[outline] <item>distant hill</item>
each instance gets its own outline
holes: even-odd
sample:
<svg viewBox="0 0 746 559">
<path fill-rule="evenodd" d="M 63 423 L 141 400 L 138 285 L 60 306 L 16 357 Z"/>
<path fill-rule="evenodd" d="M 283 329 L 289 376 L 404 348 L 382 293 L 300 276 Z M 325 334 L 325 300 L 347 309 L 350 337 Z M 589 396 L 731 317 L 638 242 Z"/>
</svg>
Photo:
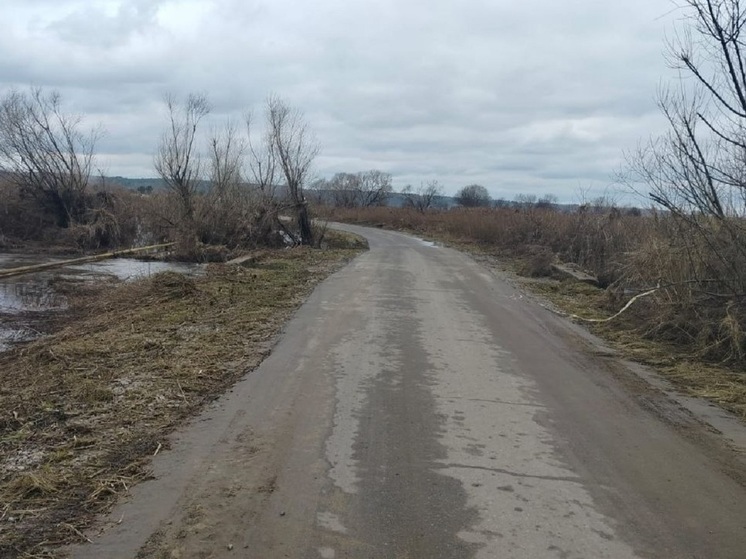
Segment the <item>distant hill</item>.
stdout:
<svg viewBox="0 0 746 559">
<path fill-rule="evenodd" d="M 160 178 L 139 178 L 135 179 L 118 176 L 106 177 L 105 180 L 110 183 L 113 183 L 132 190 L 137 190 L 142 187 L 144 189 L 151 186 L 154 191 L 165 187 L 164 181 Z"/>
<path fill-rule="evenodd" d="M 109 183 L 118 185 L 133 190 L 141 190 L 151 191 L 165 188 L 165 182 L 160 178 L 129 178 L 118 176 L 104 178 Z M 320 190 L 306 190 L 307 199 L 324 203 L 332 203 L 334 191 L 322 189 Z M 460 207 L 453 196 L 437 196 L 432 207 L 448 209 Z M 388 197 L 386 205 L 390 207 L 406 207 L 406 196 L 400 193 L 391 193 Z M 569 213 L 575 212 L 579 209 L 579 204 L 553 204 L 553 208 L 558 211 Z M 493 204 L 504 204 L 504 207 L 515 208 L 521 207 L 520 202 L 501 200 L 493 200 Z M 278 194 L 282 193 L 282 188 L 278 188 Z"/>
</svg>

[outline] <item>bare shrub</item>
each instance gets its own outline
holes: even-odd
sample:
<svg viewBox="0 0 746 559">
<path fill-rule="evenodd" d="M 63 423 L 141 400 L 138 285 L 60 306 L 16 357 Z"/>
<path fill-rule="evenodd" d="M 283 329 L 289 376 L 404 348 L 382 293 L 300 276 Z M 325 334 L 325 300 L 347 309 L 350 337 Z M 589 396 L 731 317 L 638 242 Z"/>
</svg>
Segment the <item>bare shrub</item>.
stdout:
<svg viewBox="0 0 746 559">
<path fill-rule="evenodd" d="M 546 277 L 551 275 L 552 271 L 551 265 L 555 262 L 556 257 L 548 247 L 540 246 L 530 246 L 525 248 L 526 256 L 523 258 L 518 270 L 519 274 L 529 277 Z"/>
<path fill-rule="evenodd" d="M 636 250 L 629 253 L 624 272 L 624 282 L 629 288 L 638 289 L 651 286 L 660 286 L 658 292 L 635 311 L 642 317 L 645 335 L 689 346 L 704 358 L 732 362 L 743 362 L 746 351 L 746 340 L 742 328 L 746 321 L 746 307 L 743 300 L 746 295 L 746 282 L 733 269 L 744 269 L 746 262 L 738 249 L 734 247 L 729 229 L 721 228 L 720 233 L 706 239 L 692 230 L 689 224 L 669 216 L 654 219 L 655 227 L 648 239 Z"/>
<path fill-rule="evenodd" d="M 746 151 L 746 68 L 744 64 L 744 27 L 746 8 L 739 0 L 685 0 L 681 6 L 681 29 L 669 44 L 668 60 L 679 72 L 677 82 L 663 89 L 659 97 L 659 106 L 668 124 L 668 132 L 650 141 L 628 156 L 628 166 L 621 178 L 634 188 L 647 190 L 652 200 L 667 211 L 667 217 L 657 220 L 660 238 L 643 246 L 632 258 L 627 270 L 627 279 L 650 282 L 654 273 L 663 287 L 649 304 L 658 309 L 647 317 L 651 324 L 650 334 L 678 341 L 685 341 L 712 358 L 741 361 L 744 353 L 743 327 L 746 314 L 746 185 L 744 170 Z"/>
</svg>

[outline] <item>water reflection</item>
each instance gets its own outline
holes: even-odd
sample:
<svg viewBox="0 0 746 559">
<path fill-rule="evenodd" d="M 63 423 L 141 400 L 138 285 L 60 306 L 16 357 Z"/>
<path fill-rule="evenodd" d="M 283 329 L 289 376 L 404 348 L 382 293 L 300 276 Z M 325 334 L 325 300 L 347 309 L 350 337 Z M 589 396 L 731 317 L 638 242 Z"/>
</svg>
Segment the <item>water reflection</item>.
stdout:
<svg viewBox="0 0 746 559">
<path fill-rule="evenodd" d="M 202 265 L 118 258 L 103 261 L 71 266 L 12 278 L 0 279 L 0 351 L 6 351 L 11 344 L 33 339 L 41 334 L 31 327 L 28 322 L 36 314 L 43 312 L 57 312 L 67 308 L 68 300 L 54 289 L 54 281 L 59 278 L 86 281 L 97 281 L 114 278 L 123 281 L 129 281 L 150 276 L 163 271 L 173 271 L 190 275 L 197 275 L 202 273 L 204 269 Z M 16 255 L 0 254 L 0 270 L 54 261 L 54 259 L 42 259 L 33 255 Z"/>
<path fill-rule="evenodd" d="M 63 309 L 68 305 L 65 297 L 55 292 L 49 285 L 49 278 L 38 278 L 28 281 L 21 281 L 17 278 L 0 281 L 0 313 L 15 314 L 22 312 L 32 312 Z"/>
</svg>

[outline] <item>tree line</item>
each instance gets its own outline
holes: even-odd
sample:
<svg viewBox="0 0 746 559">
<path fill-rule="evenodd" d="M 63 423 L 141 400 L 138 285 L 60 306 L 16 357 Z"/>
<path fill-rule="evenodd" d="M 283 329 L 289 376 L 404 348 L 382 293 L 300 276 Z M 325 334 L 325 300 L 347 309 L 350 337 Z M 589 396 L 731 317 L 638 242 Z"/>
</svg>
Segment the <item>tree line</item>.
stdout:
<svg viewBox="0 0 746 559">
<path fill-rule="evenodd" d="M 248 114 L 240 125 L 230 121 L 208 134 L 205 142 L 201 128 L 212 109 L 206 95 L 192 94 L 183 99 L 170 95 L 165 98 L 166 123 L 154 157 L 154 167 L 167 192 L 157 204 L 139 208 L 143 215 L 127 217 L 141 228 L 146 214 L 155 229 L 177 241 L 183 256 L 192 255 L 200 243 L 222 243 L 228 245 L 256 245 L 290 241 L 294 244 L 313 245 L 315 241 L 312 221 L 304 191 L 310 179 L 311 166 L 319 150 L 318 142 L 299 111 L 277 96 L 270 96 L 258 121 Z M 117 213 L 125 194 L 107 187 L 105 176 L 96 166 L 96 145 L 101 136 L 101 129 L 83 130 L 82 117 L 64 112 L 59 93 L 32 87 L 29 91 L 12 90 L 0 98 L 0 177 L 6 210 L 0 223 L 0 237 L 3 232 L 3 223 L 38 217 L 40 223 L 66 230 L 107 230 L 109 235 L 98 235 L 99 244 L 116 244 L 124 219 Z M 16 202 L 11 211 L 10 197 Z"/>
</svg>

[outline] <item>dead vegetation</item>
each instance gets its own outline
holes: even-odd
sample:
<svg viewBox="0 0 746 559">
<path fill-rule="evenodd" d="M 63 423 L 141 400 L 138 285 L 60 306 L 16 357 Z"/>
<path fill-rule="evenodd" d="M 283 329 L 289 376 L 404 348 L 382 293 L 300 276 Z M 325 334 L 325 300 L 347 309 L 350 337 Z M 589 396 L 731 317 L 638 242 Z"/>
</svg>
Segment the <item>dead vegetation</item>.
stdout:
<svg viewBox="0 0 746 559">
<path fill-rule="evenodd" d="M 401 208 L 327 209 L 335 220 L 403 230 L 447 242 L 478 255 L 492 266 L 506 266 L 524 277 L 521 282 L 549 299 L 567 314 L 590 319 L 605 319 L 614 315 L 637 295 L 651 291 L 650 295 L 639 299 L 616 318 L 604 324 L 588 324 L 595 332 L 613 341 L 626 356 L 655 366 L 685 392 L 709 398 L 746 419 L 746 376 L 743 372 L 746 361 L 746 261 L 731 234 L 732 229 L 720 228 L 717 222 L 698 221 L 696 228 L 711 227 L 707 237 L 687 229 L 687 224 L 667 214 L 653 213 L 648 215 L 612 208 L 584 208 L 572 214 L 547 209 L 523 208 L 469 209 L 422 212 Z M 553 277 L 552 263 L 569 262 L 597 277 L 599 287 Z M 714 238 L 720 244 L 713 249 Z"/>
<path fill-rule="evenodd" d="M 359 251 L 343 247 L 323 251 L 300 248 L 291 250 L 257 252 L 242 265 L 209 264 L 203 277 L 191 278 L 168 271 L 137 283 L 71 290 L 74 318 L 53 336 L 27 344 L 0 355 L 0 557 L 44 557 L 60 544 L 81 540 L 94 515 L 105 510 L 136 482 L 148 477 L 148 459 L 167 445 L 166 436 L 177 424 L 200 409 L 263 359 L 269 352 L 279 327 L 317 282 Z M 347 246 L 354 242 L 349 235 L 328 235 L 331 246 Z"/>
</svg>

